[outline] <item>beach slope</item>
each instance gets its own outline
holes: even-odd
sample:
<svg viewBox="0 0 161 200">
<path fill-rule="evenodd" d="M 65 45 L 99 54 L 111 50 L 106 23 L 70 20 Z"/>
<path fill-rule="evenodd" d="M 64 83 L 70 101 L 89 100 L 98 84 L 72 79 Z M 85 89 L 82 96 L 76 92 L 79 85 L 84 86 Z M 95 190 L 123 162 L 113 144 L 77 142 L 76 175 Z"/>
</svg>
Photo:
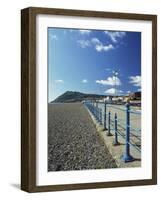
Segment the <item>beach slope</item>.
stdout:
<svg viewBox="0 0 161 200">
<path fill-rule="evenodd" d="M 49 104 L 48 107 L 48 171 L 59 171 L 74 170 L 95 169 L 116 168 L 117 166 L 114 160 L 102 141 L 101 140 L 98 134 L 94 124 L 88 112 L 82 103 L 65 103 L 61 104 Z"/>
</svg>

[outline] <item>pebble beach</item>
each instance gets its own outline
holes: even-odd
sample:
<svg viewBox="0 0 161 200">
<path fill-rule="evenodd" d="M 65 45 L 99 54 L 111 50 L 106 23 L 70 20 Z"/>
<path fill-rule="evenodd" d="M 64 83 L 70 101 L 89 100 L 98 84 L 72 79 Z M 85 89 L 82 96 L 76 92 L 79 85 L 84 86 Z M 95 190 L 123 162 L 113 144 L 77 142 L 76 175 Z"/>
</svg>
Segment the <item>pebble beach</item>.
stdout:
<svg viewBox="0 0 161 200">
<path fill-rule="evenodd" d="M 62 103 L 58 104 L 49 104 L 48 107 L 48 171 L 65 171 L 76 170 L 95 169 L 99 169 L 116 168 L 117 166 L 115 160 L 114 160 L 98 134 L 95 126 L 85 106 L 81 103 Z"/>
</svg>

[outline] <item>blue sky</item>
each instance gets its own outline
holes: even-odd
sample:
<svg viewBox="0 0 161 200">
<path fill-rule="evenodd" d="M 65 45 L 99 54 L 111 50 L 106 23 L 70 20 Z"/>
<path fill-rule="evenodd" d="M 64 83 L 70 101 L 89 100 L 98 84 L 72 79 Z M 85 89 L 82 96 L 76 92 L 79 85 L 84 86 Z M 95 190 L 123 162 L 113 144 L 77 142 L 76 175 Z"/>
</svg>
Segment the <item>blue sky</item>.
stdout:
<svg viewBox="0 0 161 200">
<path fill-rule="evenodd" d="M 135 32 L 114 31 L 102 30 L 67 29 L 59 28 L 48 28 L 48 97 L 49 101 L 53 100 L 66 91 L 77 91 L 87 93 L 110 95 L 116 94 L 123 95 L 132 92 L 141 91 L 141 32 Z M 118 76 L 115 81 L 113 74 L 113 70 L 117 70 Z M 115 87 L 115 82 L 116 84 L 116 90 Z"/>
</svg>

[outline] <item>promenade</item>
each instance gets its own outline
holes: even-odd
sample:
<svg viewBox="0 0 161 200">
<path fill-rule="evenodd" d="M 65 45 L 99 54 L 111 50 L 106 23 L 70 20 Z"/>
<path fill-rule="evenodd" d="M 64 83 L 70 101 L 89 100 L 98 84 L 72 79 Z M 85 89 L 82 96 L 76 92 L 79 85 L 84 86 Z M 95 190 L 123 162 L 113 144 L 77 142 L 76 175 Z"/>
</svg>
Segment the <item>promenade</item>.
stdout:
<svg viewBox="0 0 161 200">
<path fill-rule="evenodd" d="M 132 106 L 128 104 L 125 105 L 107 104 L 103 102 L 94 102 L 88 101 L 83 103 L 87 108 L 96 127 L 106 146 L 115 160 L 119 168 L 130 167 L 141 167 L 141 108 Z"/>
</svg>

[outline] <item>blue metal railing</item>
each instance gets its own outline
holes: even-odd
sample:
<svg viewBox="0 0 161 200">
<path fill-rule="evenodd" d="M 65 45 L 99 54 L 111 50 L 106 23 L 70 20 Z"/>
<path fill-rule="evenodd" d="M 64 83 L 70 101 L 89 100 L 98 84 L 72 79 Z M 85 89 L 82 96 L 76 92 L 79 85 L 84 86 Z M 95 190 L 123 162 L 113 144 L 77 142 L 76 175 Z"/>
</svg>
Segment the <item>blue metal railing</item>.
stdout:
<svg viewBox="0 0 161 200">
<path fill-rule="evenodd" d="M 89 100 L 84 102 L 85 105 L 95 118 L 98 123 L 104 127 L 104 130 L 107 130 L 107 136 L 112 136 L 111 131 L 112 129 L 114 132 L 114 140 L 113 145 L 118 145 L 120 144 L 118 140 L 118 135 L 122 137 L 125 141 L 125 150 L 124 154 L 122 158 L 124 162 L 129 162 L 134 160 L 133 156 L 130 153 L 130 147 L 134 148 L 139 152 L 141 152 L 141 129 L 133 126 L 131 121 L 130 119 L 132 114 L 136 115 L 140 115 L 141 117 L 141 112 L 130 109 L 130 104 L 127 103 L 124 108 L 121 107 L 117 105 L 111 104 L 113 105 L 106 103 L 108 102 L 101 102 L 93 100 Z M 118 115 L 117 110 L 120 111 L 124 112 L 125 116 L 125 120 L 119 119 Z M 116 110 L 113 117 L 110 107 Z M 134 138 L 136 139 L 134 141 L 133 137 Z"/>
</svg>

